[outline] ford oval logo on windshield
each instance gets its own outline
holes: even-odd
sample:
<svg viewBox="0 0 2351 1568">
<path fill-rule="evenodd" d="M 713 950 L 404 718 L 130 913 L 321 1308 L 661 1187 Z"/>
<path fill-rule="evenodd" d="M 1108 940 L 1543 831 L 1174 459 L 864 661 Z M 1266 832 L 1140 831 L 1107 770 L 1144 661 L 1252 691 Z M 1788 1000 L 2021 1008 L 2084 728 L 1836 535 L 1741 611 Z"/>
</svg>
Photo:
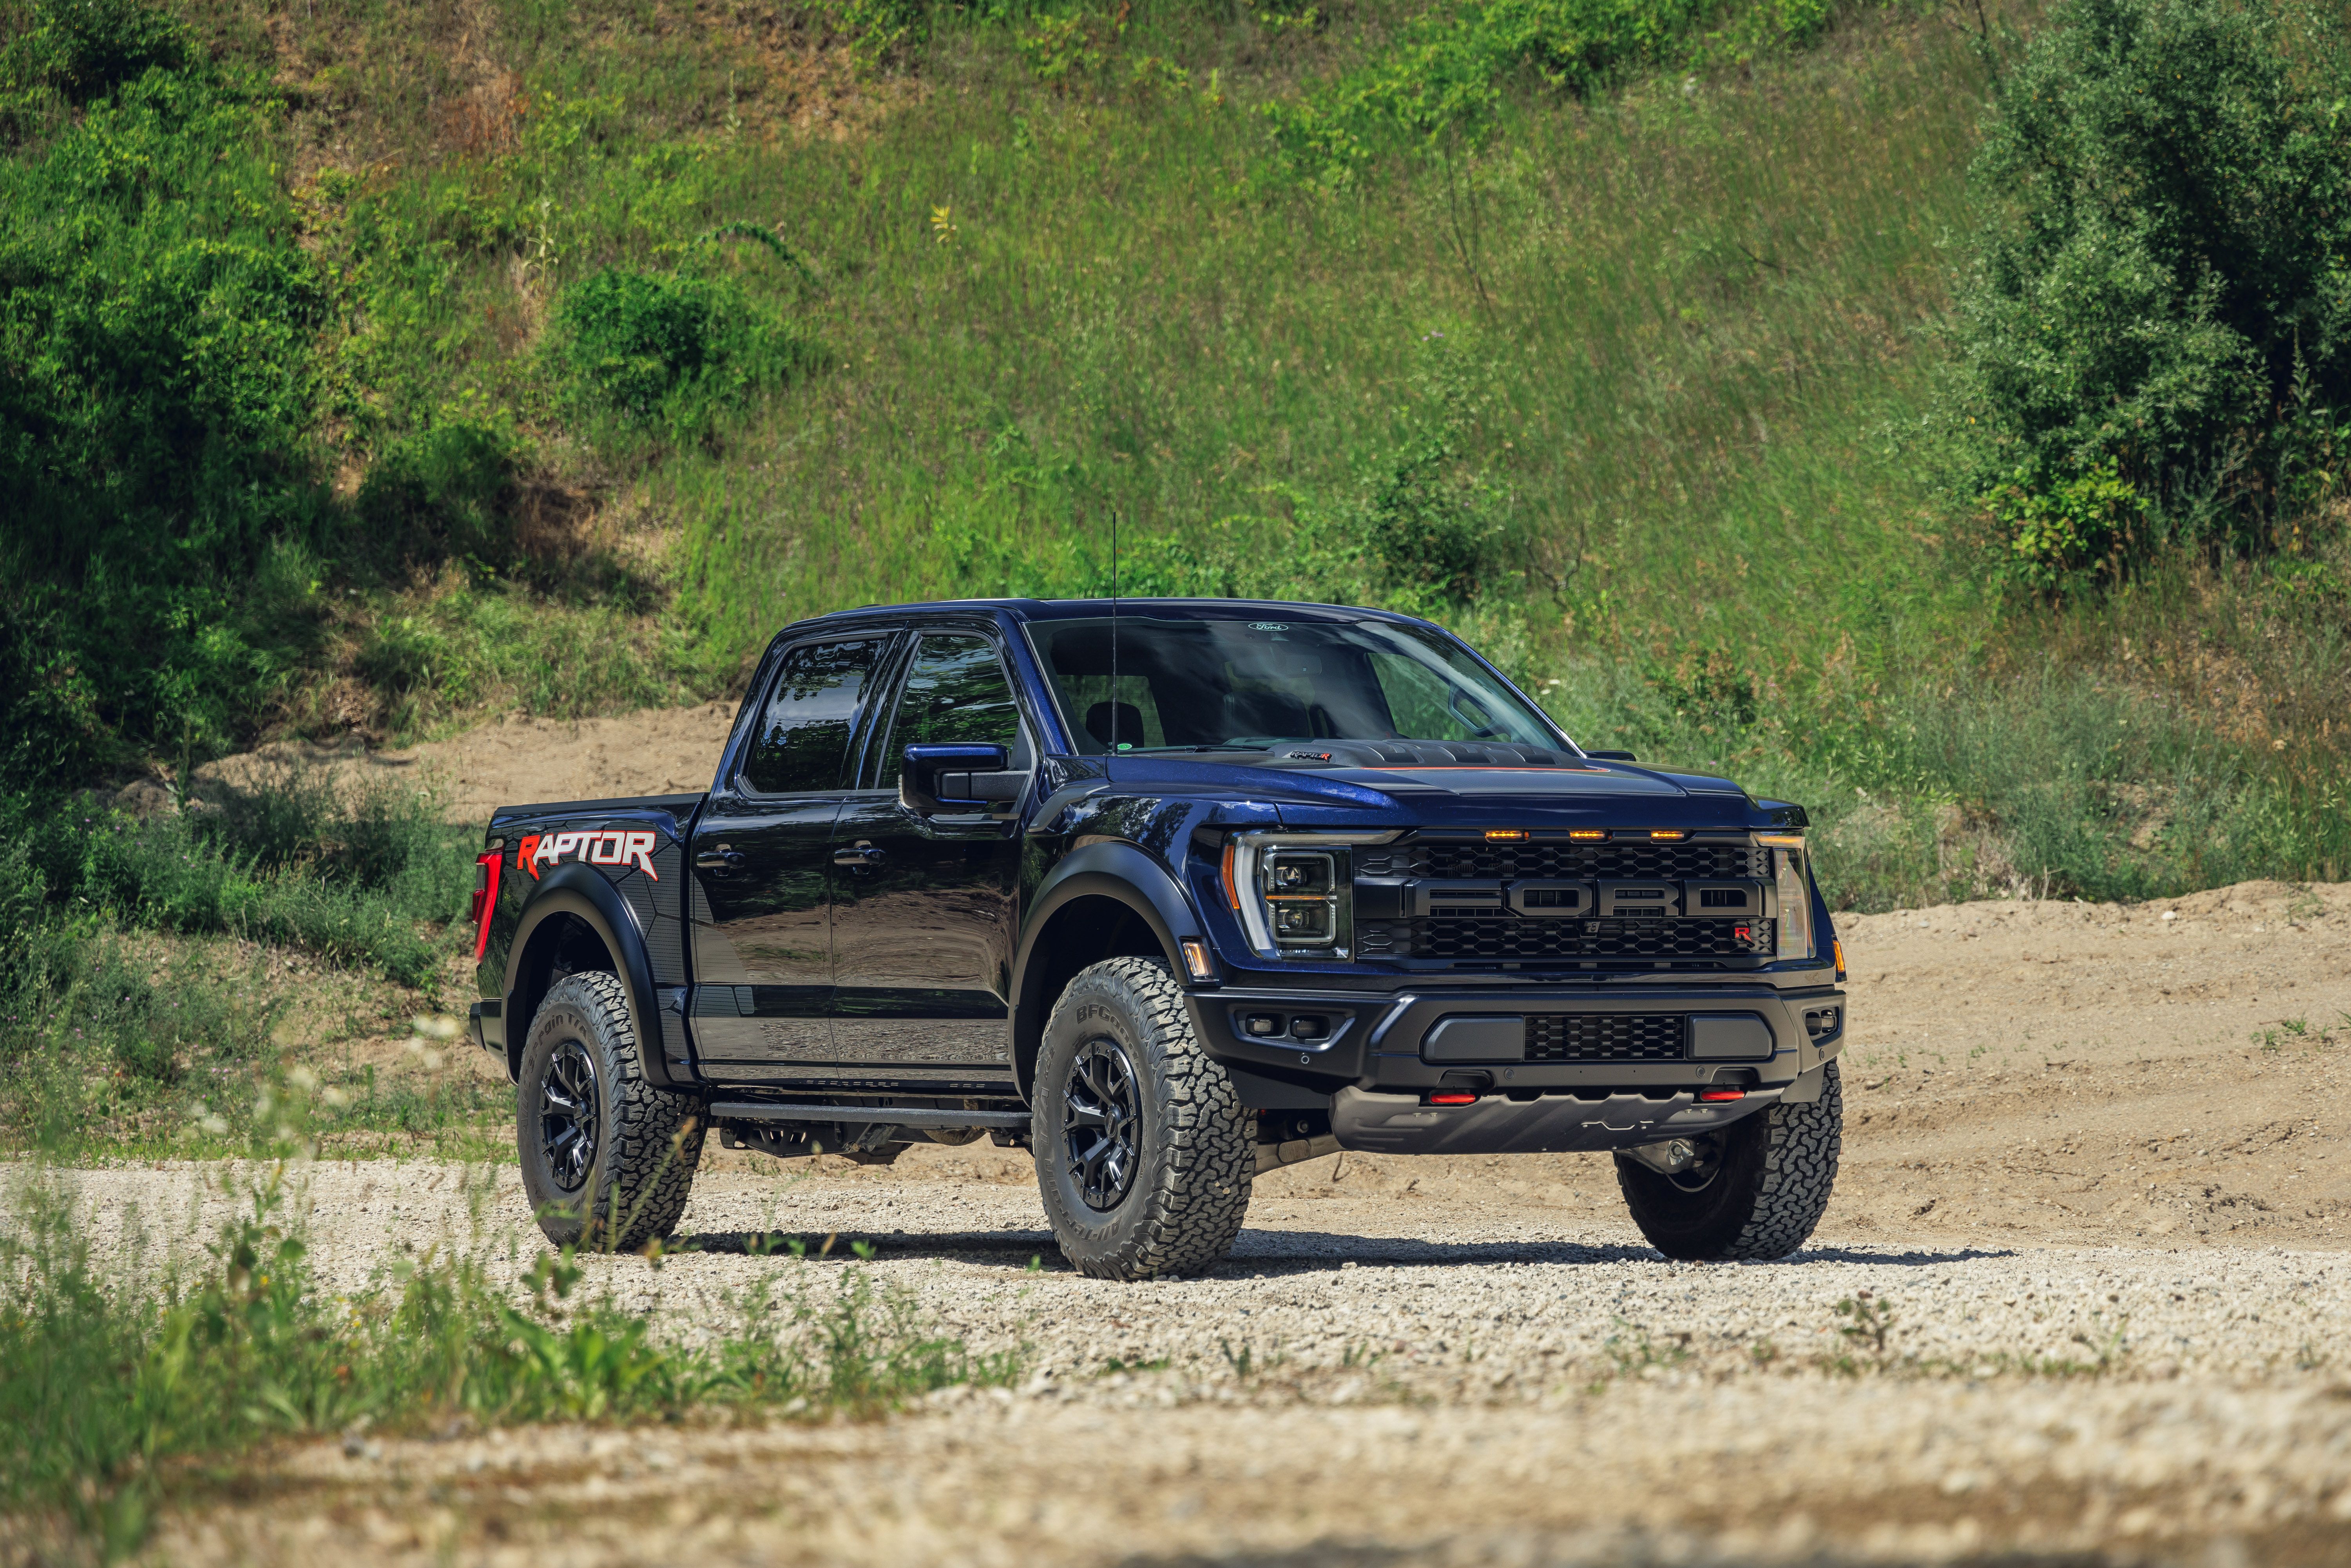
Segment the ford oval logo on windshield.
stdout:
<svg viewBox="0 0 2351 1568">
<path fill-rule="evenodd" d="M 1249 629 L 1263 632 L 1285 632 L 1290 629 L 1288 623 L 1266 622 L 1249 622 Z"/>
</svg>

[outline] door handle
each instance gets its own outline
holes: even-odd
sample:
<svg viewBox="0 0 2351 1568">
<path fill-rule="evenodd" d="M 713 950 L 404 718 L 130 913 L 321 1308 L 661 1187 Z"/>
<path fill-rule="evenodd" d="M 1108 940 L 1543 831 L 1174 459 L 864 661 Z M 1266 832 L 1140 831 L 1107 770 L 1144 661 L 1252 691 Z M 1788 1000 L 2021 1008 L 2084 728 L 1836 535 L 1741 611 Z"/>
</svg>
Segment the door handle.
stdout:
<svg viewBox="0 0 2351 1568">
<path fill-rule="evenodd" d="M 885 858 L 885 851 L 864 841 L 859 841 L 854 846 L 838 847 L 834 850 L 833 860 L 836 865 L 860 870 L 868 869 L 882 862 Z"/>
<path fill-rule="evenodd" d="M 744 864 L 747 858 L 743 852 L 736 851 L 726 845 L 720 845 L 712 850 L 698 852 L 696 859 L 697 868 L 720 875 L 726 875 Z"/>
</svg>

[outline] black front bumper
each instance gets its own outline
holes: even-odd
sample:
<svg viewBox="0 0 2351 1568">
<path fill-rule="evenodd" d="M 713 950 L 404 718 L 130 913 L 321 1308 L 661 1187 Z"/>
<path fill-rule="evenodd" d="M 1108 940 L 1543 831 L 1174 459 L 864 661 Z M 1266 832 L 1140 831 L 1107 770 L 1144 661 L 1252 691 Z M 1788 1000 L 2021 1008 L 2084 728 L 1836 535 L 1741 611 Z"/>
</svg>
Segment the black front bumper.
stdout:
<svg viewBox="0 0 2351 1568">
<path fill-rule="evenodd" d="M 1235 1071 L 1247 1103 L 1291 1109 L 1328 1095 L 1333 1132 L 1347 1147 L 1397 1152 L 1500 1153 L 1625 1147 L 1720 1126 L 1774 1103 L 1787 1091 L 1802 1099 L 1816 1090 L 1818 1069 L 1840 1051 L 1845 1026 L 1845 994 L 1831 984 L 1783 987 L 1741 982 L 1424 987 L 1389 993 L 1228 988 L 1186 998 L 1206 1046 Z M 1647 1026 L 1646 1054 L 1542 1060 L 1526 1045 L 1540 1036 L 1579 1037 L 1630 1016 Z M 1426 1103 L 1436 1095 L 1472 1095 L 1468 1104 L 1440 1106 Z M 1706 1090 L 1738 1099 L 1699 1100 Z"/>
</svg>

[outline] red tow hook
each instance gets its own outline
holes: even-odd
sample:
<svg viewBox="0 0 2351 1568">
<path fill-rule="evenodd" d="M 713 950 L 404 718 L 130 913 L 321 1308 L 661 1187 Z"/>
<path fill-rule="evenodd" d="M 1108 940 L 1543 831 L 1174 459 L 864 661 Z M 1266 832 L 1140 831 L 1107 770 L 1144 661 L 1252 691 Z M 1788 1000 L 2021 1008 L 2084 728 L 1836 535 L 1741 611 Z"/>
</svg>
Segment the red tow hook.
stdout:
<svg viewBox="0 0 2351 1568">
<path fill-rule="evenodd" d="M 1736 1102 L 1744 1098 L 1745 1089 L 1713 1087 L 1700 1090 L 1697 1096 L 1698 1103 L 1717 1103 Z"/>
<path fill-rule="evenodd" d="M 1477 1094 L 1468 1092 L 1450 1091 L 1430 1093 L 1425 1103 L 1434 1106 L 1458 1106 L 1474 1104 L 1479 1098 Z"/>
</svg>

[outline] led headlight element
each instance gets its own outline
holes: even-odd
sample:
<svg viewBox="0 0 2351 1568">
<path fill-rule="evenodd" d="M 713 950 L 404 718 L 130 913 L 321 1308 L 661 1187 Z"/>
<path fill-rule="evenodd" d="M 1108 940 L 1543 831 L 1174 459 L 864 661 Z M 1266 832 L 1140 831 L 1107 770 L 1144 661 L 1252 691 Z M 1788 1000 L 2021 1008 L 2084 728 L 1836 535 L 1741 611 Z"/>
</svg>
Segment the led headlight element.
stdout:
<svg viewBox="0 0 2351 1568">
<path fill-rule="evenodd" d="M 1352 845 L 1389 841 L 1395 833 L 1249 833 L 1238 835 L 1228 845 L 1229 885 L 1238 896 L 1239 913 L 1251 947 L 1263 957 L 1348 958 L 1352 945 Z"/>
</svg>

